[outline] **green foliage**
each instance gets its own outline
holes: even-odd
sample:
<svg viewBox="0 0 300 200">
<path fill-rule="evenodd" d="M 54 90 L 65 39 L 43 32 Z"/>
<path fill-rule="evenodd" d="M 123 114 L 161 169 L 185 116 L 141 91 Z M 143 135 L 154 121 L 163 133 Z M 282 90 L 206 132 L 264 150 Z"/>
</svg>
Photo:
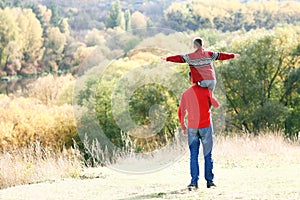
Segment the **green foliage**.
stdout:
<svg viewBox="0 0 300 200">
<path fill-rule="evenodd" d="M 288 136 L 292 138 L 295 137 L 299 137 L 300 123 L 300 69 L 299 67 L 296 69 L 291 71 L 288 78 L 286 79 L 285 84 L 285 94 L 283 98 L 283 102 L 285 102 L 285 104 L 289 106 L 289 114 L 286 119 L 285 124 L 285 131 L 287 135 Z M 299 55 L 299 45 L 296 50 L 295 55 Z"/>
<path fill-rule="evenodd" d="M 262 28 L 271 29 L 275 27 L 279 24 L 298 22 L 300 14 L 299 11 L 300 6 L 299 2 L 293 1 L 287 1 L 281 2 L 275 1 L 255 2 L 243 3 L 236 1 L 223 1 L 218 0 L 209 2 L 201 1 L 193 1 L 188 3 L 184 2 L 175 2 L 170 5 L 168 9 L 165 10 L 164 17 L 168 26 L 178 31 L 185 31 L 186 29 L 195 31 L 196 30 L 206 28 L 215 28 L 224 32 L 229 31 L 245 30 L 248 31 L 253 29 Z"/>
<path fill-rule="evenodd" d="M 131 16 L 130 10 L 127 9 L 124 14 L 125 24 L 125 31 L 128 31 L 130 26 L 131 22 L 130 18 Z"/>
<path fill-rule="evenodd" d="M 226 96 L 229 103 L 228 110 L 231 115 L 232 125 L 240 129 L 245 129 L 250 132 L 258 132 L 263 129 L 273 127 L 280 129 L 285 129 L 286 116 L 288 115 L 288 108 L 290 103 L 283 101 L 287 96 L 287 90 L 288 86 L 284 87 L 284 83 L 288 78 L 292 70 L 298 67 L 299 56 L 293 56 L 295 50 L 299 44 L 299 32 L 290 28 L 279 28 L 272 31 L 261 31 L 258 35 L 251 32 L 233 42 L 231 51 L 235 52 L 239 52 L 242 56 L 238 59 L 231 62 L 220 69 L 222 75 L 225 80 Z"/>
<path fill-rule="evenodd" d="M 57 5 L 53 2 L 51 1 L 49 6 L 49 10 L 50 9 L 52 13 L 51 20 L 51 24 L 54 26 L 59 26 L 61 19 L 62 21 L 61 15 L 61 11 Z"/>
<path fill-rule="evenodd" d="M 121 25 L 121 11 L 120 2 L 121 1 L 117 0 L 116 1 L 112 3 L 109 13 L 107 17 L 106 26 L 108 28 L 113 28 L 117 27 Z"/>
<path fill-rule="evenodd" d="M 177 117 L 176 113 L 177 107 L 177 98 L 172 95 L 168 90 L 168 89 L 156 84 L 148 84 L 150 85 L 145 85 L 137 89 L 130 98 L 129 108 L 130 114 L 131 112 L 131 117 L 137 125 L 141 126 L 145 126 L 150 124 L 153 120 L 159 123 L 158 121 L 162 121 L 165 119 L 166 122 L 163 129 L 158 132 L 159 135 L 164 135 L 165 132 L 172 134 L 176 127 L 177 123 Z M 159 110 L 157 106 L 160 106 Z"/>
<path fill-rule="evenodd" d="M 166 138 L 172 138 L 177 125 L 177 110 L 178 94 L 175 95 L 173 90 L 159 84 L 154 84 L 156 76 L 154 76 L 154 83 L 142 84 L 149 74 L 146 73 L 156 67 L 155 63 L 149 64 L 148 58 L 144 55 L 143 58 L 143 63 L 131 54 L 131 58 L 120 59 L 111 64 L 105 71 L 101 78 L 97 77 L 87 79 L 85 83 L 85 87 L 78 92 L 77 100 L 78 104 L 85 107 L 89 110 L 81 121 L 80 132 L 89 134 L 87 136 L 92 139 L 97 138 L 103 147 L 107 144 L 111 143 L 119 148 L 124 146 L 121 135 L 121 130 L 126 131 L 143 151 L 151 151 L 155 148 L 162 146 L 167 143 Z M 181 94 L 176 87 L 180 87 L 181 83 L 178 83 L 177 77 L 174 77 L 171 84 L 167 79 L 164 83 L 168 85 L 174 85 L 176 92 Z M 128 79 L 124 78 L 128 73 L 137 78 L 133 79 Z M 142 73 L 137 67 L 142 65 L 146 72 Z M 153 135 L 145 138 L 141 136 L 148 134 L 148 130 Z M 114 102 L 118 102 L 116 105 Z"/>
<path fill-rule="evenodd" d="M 191 15 L 187 6 L 187 3 L 172 3 L 170 7 L 165 11 L 165 17 L 168 24 L 171 28 L 176 30 L 179 31 L 185 31 L 186 29 L 186 27 Z"/>
</svg>

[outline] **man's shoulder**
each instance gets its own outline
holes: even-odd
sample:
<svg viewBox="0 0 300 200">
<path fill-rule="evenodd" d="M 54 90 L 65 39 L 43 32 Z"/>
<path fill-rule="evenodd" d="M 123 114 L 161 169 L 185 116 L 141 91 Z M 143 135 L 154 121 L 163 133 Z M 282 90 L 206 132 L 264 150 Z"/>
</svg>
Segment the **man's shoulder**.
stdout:
<svg viewBox="0 0 300 200">
<path fill-rule="evenodd" d="M 190 88 L 185 89 L 182 94 L 185 95 L 188 93 L 189 93 L 193 90 L 192 87 L 188 87 Z"/>
<path fill-rule="evenodd" d="M 197 85 L 194 85 L 184 91 L 183 94 L 193 93 L 197 93 L 204 94 L 209 93 L 209 89 L 207 88 L 201 87 Z"/>
</svg>

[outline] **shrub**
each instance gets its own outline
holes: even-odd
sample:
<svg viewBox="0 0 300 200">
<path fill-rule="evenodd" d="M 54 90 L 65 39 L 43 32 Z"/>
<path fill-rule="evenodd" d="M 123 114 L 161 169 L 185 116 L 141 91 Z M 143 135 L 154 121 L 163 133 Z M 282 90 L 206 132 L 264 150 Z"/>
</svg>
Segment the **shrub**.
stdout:
<svg viewBox="0 0 300 200">
<path fill-rule="evenodd" d="M 47 75 L 48 76 L 38 78 L 36 81 L 28 86 L 28 90 L 25 93 L 26 96 L 30 98 L 35 98 L 41 101 L 43 104 L 48 105 L 61 105 L 67 103 L 71 104 L 72 100 L 72 94 L 73 90 L 72 89 L 74 85 L 75 80 L 73 76 L 72 75 L 56 76 L 51 74 Z"/>
<path fill-rule="evenodd" d="M 49 145 L 60 146 L 65 143 L 68 147 L 72 145 L 72 139 L 77 134 L 77 130 L 75 120 L 73 116 L 73 106 L 65 104 L 61 106 L 52 105 L 50 106 L 45 105 L 39 100 L 30 98 L 7 96 L 2 95 L 0 98 L 0 105 L 3 109 L 0 113 L 0 123 L 1 127 L 0 132 L 0 150 L 8 146 L 25 146 L 37 140 L 41 142 L 42 144 L 47 146 Z"/>
</svg>

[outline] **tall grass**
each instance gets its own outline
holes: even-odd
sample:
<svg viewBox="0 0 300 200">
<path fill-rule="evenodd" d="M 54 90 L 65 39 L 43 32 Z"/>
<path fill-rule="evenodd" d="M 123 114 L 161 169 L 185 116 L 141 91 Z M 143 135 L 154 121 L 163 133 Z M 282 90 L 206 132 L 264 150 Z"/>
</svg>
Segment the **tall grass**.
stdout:
<svg viewBox="0 0 300 200">
<path fill-rule="evenodd" d="M 74 79 L 71 75 L 57 77 L 49 74 L 48 76 L 39 78 L 36 82 L 28 86 L 28 91 L 21 96 L 17 95 L 0 95 L 0 107 L 3 108 L 0 113 L 0 189 L 21 184 L 25 184 L 49 180 L 55 180 L 62 177 L 74 177 L 78 176 L 82 167 L 83 159 L 78 149 L 73 147 L 73 140 L 77 134 L 77 129 L 73 111 L 74 107 L 70 104 Z"/>
<path fill-rule="evenodd" d="M 137 160 L 141 159 L 157 157 L 162 157 L 170 154 L 170 153 L 179 155 L 186 150 L 187 138 L 180 133 L 179 130 L 175 130 L 173 138 L 168 137 L 166 133 L 162 136 L 154 136 L 149 139 L 132 137 L 127 132 L 121 132 L 121 136 L 123 144 L 123 147 L 110 147 L 104 146 L 101 142 L 96 139 L 90 140 L 86 135 L 83 142 L 84 150 L 87 158 L 84 163 L 88 166 L 105 166 L 115 164 L 121 160 L 128 159 L 128 158 Z"/>
<path fill-rule="evenodd" d="M 53 147 L 43 147 L 40 142 L 36 142 L 21 148 L 3 149 L 0 155 L 0 189 L 22 184 L 27 184 L 48 181 L 53 181 L 69 177 L 73 178 L 80 177 L 83 170 L 86 166 L 87 162 L 91 163 L 94 162 L 95 166 L 105 166 L 115 164 L 129 158 L 132 162 L 140 162 L 141 158 L 145 159 L 145 153 L 140 153 L 136 152 L 136 147 L 133 142 L 127 134 L 122 133 L 126 146 L 120 149 L 116 149 L 111 153 L 96 140 L 91 143 L 87 143 L 87 137 L 84 142 L 86 151 L 90 153 L 90 160 L 84 160 L 82 154 L 77 147 L 66 149 L 57 149 Z M 219 135 L 214 138 L 214 146 L 213 153 L 217 163 L 224 162 L 229 166 L 236 167 L 237 161 L 242 159 L 244 164 L 249 165 L 253 164 L 258 165 L 251 160 L 262 159 L 262 164 L 265 162 L 273 162 L 272 159 L 279 157 L 290 160 L 299 155 L 300 151 L 299 141 L 288 141 L 283 136 L 284 134 L 279 132 L 277 133 L 265 132 L 257 136 L 246 134 L 224 135 Z M 171 153 L 179 155 L 183 152 L 188 152 L 187 139 L 177 131 L 173 140 L 168 141 L 169 145 L 165 148 L 162 146 L 160 150 L 146 153 L 149 158 L 166 159 Z M 90 168 L 92 165 L 88 165 Z"/>
<path fill-rule="evenodd" d="M 83 161 L 82 157 L 78 149 L 74 148 L 70 148 L 68 149 L 64 148 L 59 150 L 51 147 L 43 147 L 40 142 L 35 142 L 25 147 L 19 148 L 8 149 L 4 149 L 0 154 L 0 189 L 1 189 L 17 185 L 34 183 L 38 182 L 49 181 L 54 181 L 66 177 L 78 177 L 82 169 L 82 165 Z"/>
<path fill-rule="evenodd" d="M 290 140 L 284 137 L 284 132 L 270 132 L 266 131 L 261 133 L 257 135 L 251 134 L 244 134 L 220 135 L 215 138 L 215 142 L 213 152 L 216 162 L 222 163 L 229 167 L 243 167 L 248 166 L 259 167 L 264 165 L 273 166 L 280 164 L 281 163 L 277 163 L 279 157 L 282 163 L 283 162 L 289 163 L 298 158 L 300 153 L 300 140 Z"/>
</svg>

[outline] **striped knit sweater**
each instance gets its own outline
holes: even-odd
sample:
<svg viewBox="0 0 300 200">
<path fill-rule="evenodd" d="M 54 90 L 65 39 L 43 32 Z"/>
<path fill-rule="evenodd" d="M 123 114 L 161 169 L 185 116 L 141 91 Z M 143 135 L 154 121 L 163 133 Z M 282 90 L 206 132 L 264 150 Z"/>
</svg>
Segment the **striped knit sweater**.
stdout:
<svg viewBox="0 0 300 200">
<path fill-rule="evenodd" d="M 189 64 L 192 77 L 192 80 L 194 83 L 199 82 L 205 80 L 215 80 L 215 73 L 213 65 L 214 60 L 226 60 L 234 58 L 234 53 L 216 52 L 209 51 L 202 49 L 204 48 L 200 48 L 195 51 L 195 52 L 184 55 L 180 55 L 170 56 L 166 58 L 166 61 L 174 62 L 179 63 L 187 63 Z"/>
</svg>

